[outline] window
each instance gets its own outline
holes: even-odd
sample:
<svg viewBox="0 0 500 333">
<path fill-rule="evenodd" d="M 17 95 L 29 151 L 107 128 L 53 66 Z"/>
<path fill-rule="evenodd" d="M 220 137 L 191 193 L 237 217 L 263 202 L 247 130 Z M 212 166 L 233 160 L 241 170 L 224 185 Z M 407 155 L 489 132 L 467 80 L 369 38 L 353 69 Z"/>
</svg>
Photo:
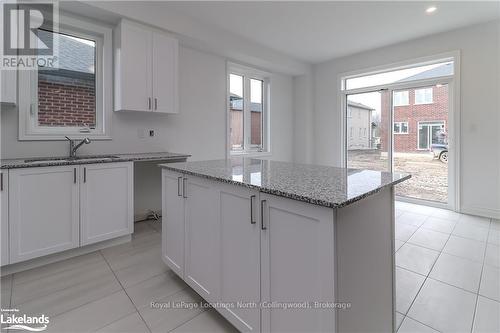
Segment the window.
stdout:
<svg viewBox="0 0 500 333">
<path fill-rule="evenodd" d="M 37 29 L 37 36 L 41 41 L 52 40 L 58 45 L 57 62 L 54 68 L 38 68 L 38 70 L 20 71 L 19 76 L 19 85 L 30 88 L 20 90 L 19 103 L 19 135 L 21 140 L 62 140 L 66 136 L 76 139 L 84 137 L 109 139 L 112 95 L 111 29 L 106 27 L 71 17 L 60 16 L 59 32 Z"/>
<path fill-rule="evenodd" d="M 229 92 L 229 135 L 230 153 L 268 152 L 268 104 L 267 99 L 269 87 L 269 81 L 266 74 L 255 70 L 234 65 L 230 65 L 228 70 Z"/>
<path fill-rule="evenodd" d="M 408 122 L 394 122 L 394 134 L 408 134 Z"/>
<path fill-rule="evenodd" d="M 429 104 L 433 103 L 433 89 L 432 87 L 430 88 L 416 89 L 415 92 L 415 105 L 424 104 Z"/>
<path fill-rule="evenodd" d="M 397 91 L 395 92 L 394 93 L 393 102 L 393 106 L 404 106 L 409 105 L 409 91 Z"/>
</svg>

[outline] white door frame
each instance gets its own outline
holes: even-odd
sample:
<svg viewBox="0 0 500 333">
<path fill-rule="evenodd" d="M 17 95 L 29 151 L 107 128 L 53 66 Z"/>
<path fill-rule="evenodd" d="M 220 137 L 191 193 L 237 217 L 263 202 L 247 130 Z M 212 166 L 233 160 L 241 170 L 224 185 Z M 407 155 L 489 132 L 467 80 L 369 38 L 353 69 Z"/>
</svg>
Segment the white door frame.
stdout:
<svg viewBox="0 0 500 333">
<path fill-rule="evenodd" d="M 449 102 L 448 115 L 448 135 L 450 160 L 448 167 L 448 198 L 447 203 L 442 203 L 420 199 L 396 196 L 397 200 L 449 209 L 460 212 L 461 210 L 461 197 L 460 190 L 461 186 L 460 167 L 460 127 L 460 109 L 460 51 L 454 51 L 430 57 L 409 60 L 395 64 L 354 72 L 346 73 L 339 75 L 340 89 L 338 93 L 340 104 L 340 111 L 341 151 L 340 161 L 342 167 L 347 167 L 347 119 L 346 115 L 347 105 L 347 96 L 355 94 L 374 92 L 388 90 L 391 96 L 393 91 L 413 88 L 421 86 L 432 86 L 439 83 L 448 85 Z M 344 85 L 345 79 L 350 77 L 389 71 L 404 68 L 412 67 L 424 64 L 443 62 L 447 60 L 454 60 L 454 75 L 437 78 L 398 83 L 389 84 L 349 90 L 344 89 Z M 392 97 L 389 104 L 391 115 L 391 126 L 389 126 L 388 155 L 390 162 L 390 170 L 392 173 L 393 157 L 393 114 Z"/>
</svg>

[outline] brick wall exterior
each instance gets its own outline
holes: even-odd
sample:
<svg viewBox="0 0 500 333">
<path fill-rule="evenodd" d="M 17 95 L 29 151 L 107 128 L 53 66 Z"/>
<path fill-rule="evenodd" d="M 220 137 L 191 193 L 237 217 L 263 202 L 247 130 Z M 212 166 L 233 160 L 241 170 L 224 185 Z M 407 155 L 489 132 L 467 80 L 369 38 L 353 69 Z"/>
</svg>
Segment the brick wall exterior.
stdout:
<svg viewBox="0 0 500 333">
<path fill-rule="evenodd" d="M 418 123 L 426 121 L 444 121 L 445 129 L 448 130 L 448 86 L 444 85 L 439 87 L 433 86 L 433 104 L 425 104 L 415 105 L 415 89 L 409 89 L 409 105 L 403 106 L 396 106 L 394 109 L 394 122 L 408 122 L 408 134 L 394 134 L 394 152 L 419 152 L 418 147 Z M 388 128 L 387 128 L 390 106 L 389 108 L 390 96 L 389 92 L 383 92 L 381 100 L 381 125 L 380 130 L 382 151 L 387 151 Z"/>
<path fill-rule="evenodd" d="M 95 107 L 95 83 L 94 78 L 88 78 L 84 77 L 76 78 L 66 77 L 58 75 L 38 73 L 38 122 L 40 126 L 83 126 L 86 124 L 91 127 L 94 127 L 96 122 Z"/>
<path fill-rule="evenodd" d="M 242 127 L 243 121 L 243 111 L 238 109 L 230 109 L 231 134 L 230 132 L 231 147 L 243 141 L 243 131 Z M 251 111 L 251 144 L 257 145 L 261 145 L 261 128 L 262 122 L 261 115 L 262 117 L 262 112 Z"/>
</svg>

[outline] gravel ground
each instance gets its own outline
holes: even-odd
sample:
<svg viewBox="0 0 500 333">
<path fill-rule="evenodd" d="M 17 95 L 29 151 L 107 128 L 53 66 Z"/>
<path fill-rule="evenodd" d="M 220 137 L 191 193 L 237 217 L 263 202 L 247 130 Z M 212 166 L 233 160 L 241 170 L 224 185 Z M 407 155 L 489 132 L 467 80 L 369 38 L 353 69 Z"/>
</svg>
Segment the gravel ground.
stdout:
<svg viewBox="0 0 500 333">
<path fill-rule="evenodd" d="M 394 172 L 406 172 L 412 175 L 411 179 L 396 186 L 396 195 L 405 196 L 434 201 L 447 202 L 448 178 L 448 169 L 446 164 L 434 158 L 430 152 L 425 153 L 395 153 L 394 160 L 395 164 L 394 168 Z M 349 151 L 348 164 L 349 168 L 355 168 L 387 171 L 388 162 L 387 157 L 382 155 L 380 151 L 376 150 L 354 150 Z"/>
</svg>

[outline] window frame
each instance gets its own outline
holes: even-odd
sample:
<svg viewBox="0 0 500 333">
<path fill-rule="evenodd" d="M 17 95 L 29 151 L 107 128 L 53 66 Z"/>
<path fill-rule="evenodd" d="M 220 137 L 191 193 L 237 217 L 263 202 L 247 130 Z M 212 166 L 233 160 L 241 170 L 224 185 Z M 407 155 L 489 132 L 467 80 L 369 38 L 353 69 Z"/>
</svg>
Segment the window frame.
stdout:
<svg viewBox="0 0 500 333">
<path fill-rule="evenodd" d="M 424 87 L 426 88 L 421 88 L 415 89 L 414 96 L 414 105 L 420 105 L 433 104 L 434 102 L 434 98 L 433 87 Z M 425 92 L 424 94 L 424 100 L 423 102 L 418 102 L 417 104 L 417 91 L 429 91 L 430 89 L 430 101 L 427 101 L 425 98 L 427 96 Z"/>
<path fill-rule="evenodd" d="M 399 135 L 404 135 L 409 134 L 409 124 L 406 120 L 406 122 L 398 122 L 394 121 L 393 124 L 393 133 Z M 406 132 L 403 132 L 402 129 L 402 124 L 406 124 Z M 399 131 L 396 132 L 394 128 L 394 127 L 397 123 L 399 127 Z"/>
<path fill-rule="evenodd" d="M 410 105 L 409 100 L 409 90 L 401 90 L 399 91 L 394 91 L 394 97 L 397 95 L 395 94 L 405 94 L 405 104 L 397 104 L 396 102 L 396 98 L 394 98 L 393 99 L 393 106 L 396 107 L 404 106 L 408 106 Z"/>
<path fill-rule="evenodd" d="M 96 41 L 95 72 L 95 100 L 96 122 L 95 130 L 82 127 L 62 127 L 38 126 L 38 106 L 38 70 L 18 70 L 18 87 L 29 87 L 25 89 L 19 89 L 19 140 L 66 140 L 65 135 L 75 139 L 82 139 L 86 137 L 96 140 L 111 140 L 111 127 L 113 91 L 112 83 L 112 28 L 103 24 L 71 15 L 60 13 L 59 18 L 59 27 L 55 32 Z"/>
<path fill-rule="evenodd" d="M 229 62 L 227 64 L 226 77 L 227 83 L 226 104 L 227 108 L 226 127 L 227 152 L 228 156 L 249 155 L 256 156 L 271 155 L 270 142 L 270 80 L 270 73 L 253 68 Z M 243 149 L 233 149 L 231 145 L 230 109 L 230 74 L 238 75 L 243 77 Z M 250 80 L 253 79 L 263 81 L 262 94 L 263 105 L 262 108 L 261 139 L 262 143 L 260 146 L 251 144 L 251 125 L 250 99 Z"/>
</svg>

